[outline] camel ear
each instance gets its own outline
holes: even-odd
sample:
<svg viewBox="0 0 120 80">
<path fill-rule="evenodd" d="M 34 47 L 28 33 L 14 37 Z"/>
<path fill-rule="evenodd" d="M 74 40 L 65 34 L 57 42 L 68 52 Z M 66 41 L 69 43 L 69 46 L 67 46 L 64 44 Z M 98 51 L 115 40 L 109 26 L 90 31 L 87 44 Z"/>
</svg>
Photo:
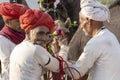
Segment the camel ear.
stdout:
<svg viewBox="0 0 120 80">
<path fill-rule="evenodd" d="M 71 19 L 68 17 L 65 22 L 65 27 L 68 28 L 69 28 L 69 27 L 71 24 Z"/>
</svg>

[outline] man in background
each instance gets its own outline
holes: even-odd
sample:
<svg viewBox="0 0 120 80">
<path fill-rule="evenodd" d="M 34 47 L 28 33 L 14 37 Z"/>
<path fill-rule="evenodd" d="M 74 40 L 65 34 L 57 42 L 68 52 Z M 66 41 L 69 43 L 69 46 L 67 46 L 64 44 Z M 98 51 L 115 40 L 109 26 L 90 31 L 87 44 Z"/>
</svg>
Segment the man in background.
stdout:
<svg viewBox="0 0 120 80">
<path fill-rule="evenodd" d="M 1 3 L 0 6 L 0 14 L 2 17 L 5 23 L 5 24 L 1 31 L 0 32 L 0 58 L 2 71 L 1 74 L 1 79 L 4 80 L 9 80 L 9 58 L 12 51 L 14 47 L 22 41 L 23 41 L 23 40 L 25 37 L 25 32 L 20 28 L 19 19 L 20 15 L 21 15 L 29 8 L 21 4 L 12 4 L 8 2 L 3 2 L 5 3 Z"/>
</svg>

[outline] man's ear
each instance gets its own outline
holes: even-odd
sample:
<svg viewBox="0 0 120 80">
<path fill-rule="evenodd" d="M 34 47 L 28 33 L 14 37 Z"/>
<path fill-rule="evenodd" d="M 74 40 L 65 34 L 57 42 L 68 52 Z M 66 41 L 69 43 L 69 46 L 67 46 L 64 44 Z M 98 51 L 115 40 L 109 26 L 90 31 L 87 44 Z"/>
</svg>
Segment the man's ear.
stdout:
<svg viewBox="0 0 120 80">
<path fill-rule="evenodd" d="M 85 21 L 90 22 L 90 19 L 88 18 L 85 19 L 87 20 Z"/>
<path fill-rule="evenodd" d="M 86 22 L 87 20 L 88 25 L 92 25 L 92 20 L 88 18 L 86 18 Z"/>
</svg>

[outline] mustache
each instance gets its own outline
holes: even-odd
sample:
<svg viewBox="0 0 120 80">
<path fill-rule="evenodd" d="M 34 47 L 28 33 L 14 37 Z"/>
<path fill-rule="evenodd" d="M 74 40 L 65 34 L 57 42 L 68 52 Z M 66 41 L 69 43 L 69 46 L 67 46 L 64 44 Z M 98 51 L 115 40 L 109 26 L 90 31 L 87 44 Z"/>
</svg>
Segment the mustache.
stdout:
<svg viewBox="0 0 120 80">
<path fill-rule="evenodd" d="M 43 40 L 36 40 L 32 43 L 37 44 L 42 44 L 40 45 L 45 44 L 46 44 L 47 41 Z"/>
<path fill-rule="evenodd" d="M 35 40 L 33 43 L 33 44 L 42 46 L 42 47 L 46 48 L 47 43 L 46 42 L 45 40 Z"/>
</svg>

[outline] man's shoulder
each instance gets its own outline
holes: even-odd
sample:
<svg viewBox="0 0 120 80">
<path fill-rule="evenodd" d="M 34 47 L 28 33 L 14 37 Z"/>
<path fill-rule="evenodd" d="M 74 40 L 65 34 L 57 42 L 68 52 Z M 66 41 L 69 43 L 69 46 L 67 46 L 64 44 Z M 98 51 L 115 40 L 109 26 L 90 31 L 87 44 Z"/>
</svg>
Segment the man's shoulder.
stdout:
<svg viewBox="0 0 120 80">
<path fill-rule="evenodd" d="M 8 38 L 2 35 L 0 35 L 0 41 L 10 41 Z"/>
<path fill-rule="evenodd" d="M 5 38 L 6 40 L 6 37 L 2 35 L 0 35 L 0 39 L 4 39 Z"/>
<path fill-rule="evenodd" d="M 0 44 L 7 43 L 10 41 L 9 39 L 2 35 L 0 35 Z"/>
</svg>

